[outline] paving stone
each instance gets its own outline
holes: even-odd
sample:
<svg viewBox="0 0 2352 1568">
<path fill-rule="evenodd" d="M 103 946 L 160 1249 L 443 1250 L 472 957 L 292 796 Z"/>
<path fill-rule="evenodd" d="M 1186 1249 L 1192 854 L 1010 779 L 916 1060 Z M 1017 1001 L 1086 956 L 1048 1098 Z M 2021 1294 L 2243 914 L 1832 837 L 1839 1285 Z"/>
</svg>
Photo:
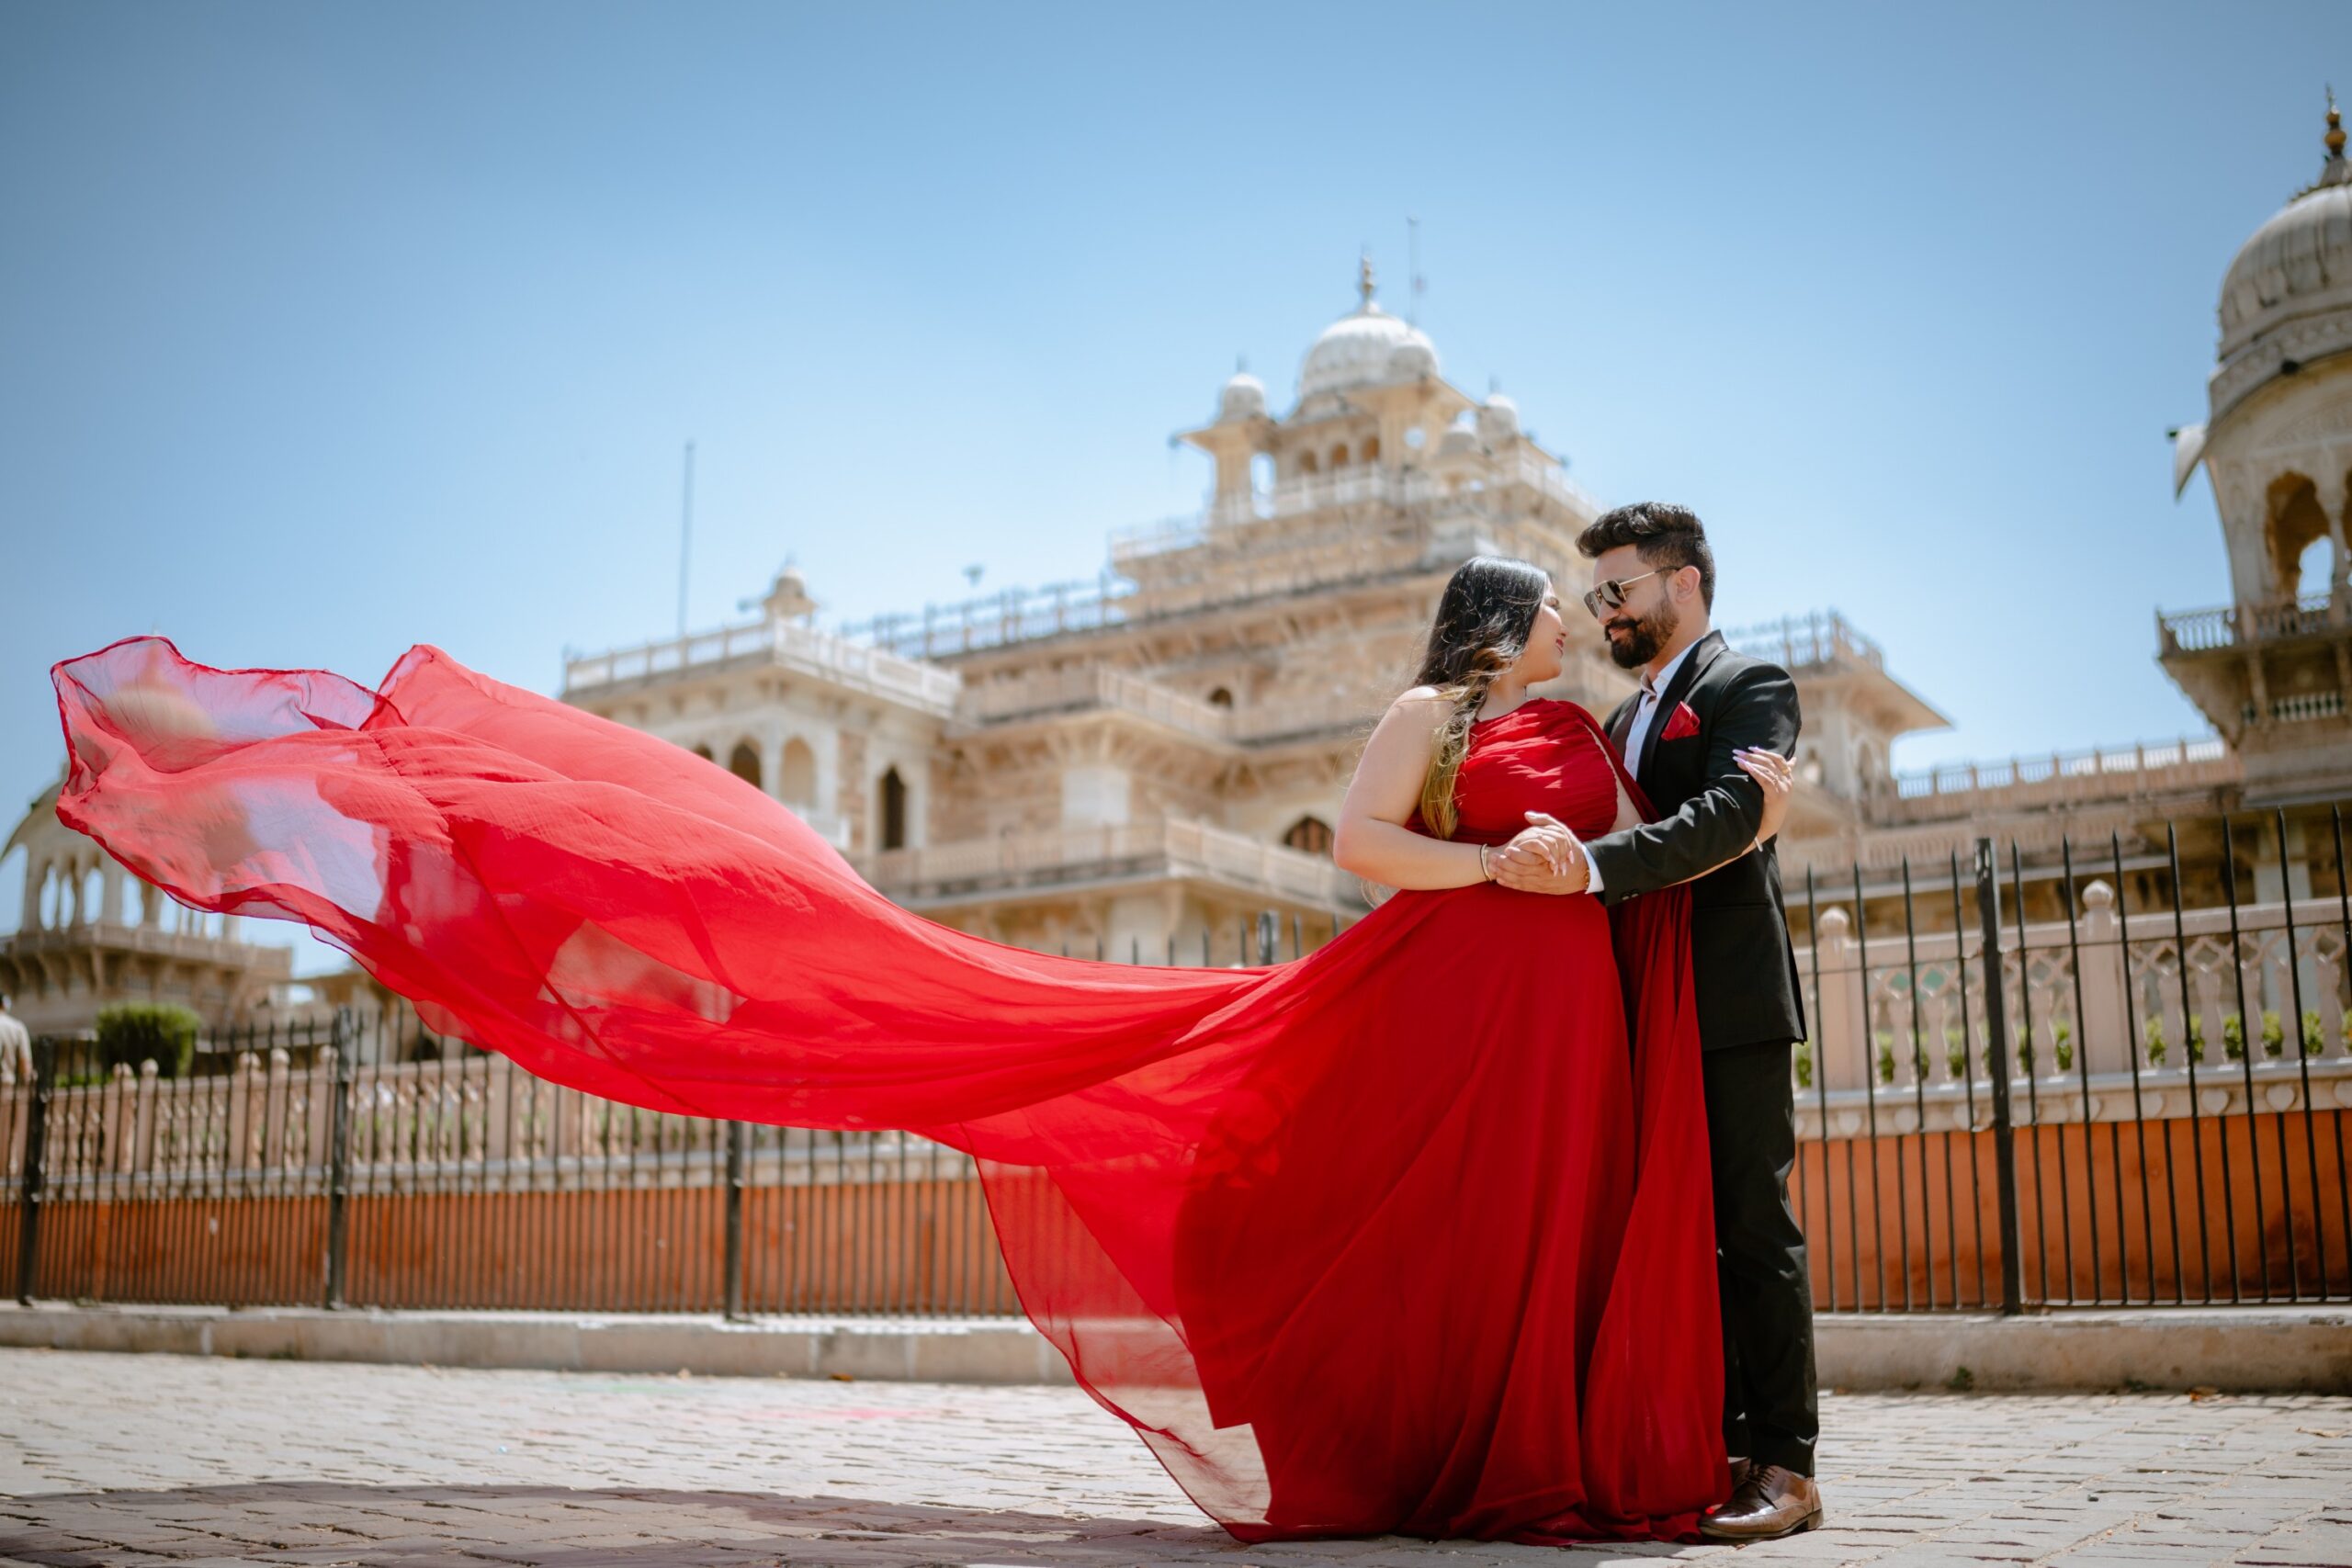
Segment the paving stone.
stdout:
<svg viewBox="0 0 2352 1568">
<path fill-rule="evenodd" d="M 2352 1567 L 2352 1400 L 2301 1397 L 1862 1395 L 1824 1399 L 1826 1529 L 1755 1547 L 1612 1542 L 1568 1549 L 1388 1539 L 1243 1546 L 1204 1520 L 1125 1428 L 1073 1389 L 503 1371 L 0 1350 L 0 1568 L 194 1568 L 204 1563 L 422 1568 L 745 1568 L 1202 1564 L 1231 1568 L 1394 1568 L 1402 1563 L 1587 1568 L 1693 1561 L 1954 1568 L 2020 1562 L 2114 1565 L 2230 1562 L 2288 1568 Z"/>
</svg>

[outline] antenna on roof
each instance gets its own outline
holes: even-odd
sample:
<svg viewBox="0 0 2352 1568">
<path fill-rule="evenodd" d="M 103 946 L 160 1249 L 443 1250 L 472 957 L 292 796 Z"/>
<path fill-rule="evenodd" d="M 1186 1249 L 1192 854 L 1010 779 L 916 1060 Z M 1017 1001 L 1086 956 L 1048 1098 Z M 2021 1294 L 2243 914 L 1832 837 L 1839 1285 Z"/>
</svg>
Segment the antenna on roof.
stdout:
<svg viewBox="0 0 2352 1568">
<path fill-rule="evenodd" d="M 1409 325 L 1418 326 L 1418 304 L 1426 288 L 1426 278 L 1421 273 L 1419 262 L 1419 219 L 1409 216 L 1407 220 L 1408 230 L 1408 285 L 1407 319 Z"/>
</svg>

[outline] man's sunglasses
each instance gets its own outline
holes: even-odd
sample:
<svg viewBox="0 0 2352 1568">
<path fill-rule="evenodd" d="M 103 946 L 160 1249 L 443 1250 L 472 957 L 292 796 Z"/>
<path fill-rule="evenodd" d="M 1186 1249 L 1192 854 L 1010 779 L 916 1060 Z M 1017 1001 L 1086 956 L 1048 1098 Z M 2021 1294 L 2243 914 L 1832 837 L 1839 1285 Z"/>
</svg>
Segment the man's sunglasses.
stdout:
<svg viewBox="0 0 2352 1568">
<path fill-rule="evenodd" d="M 1669 569 L 1654 569 L 1649 571 L 1622 580 L 1604 581 L 1582 596 L 1582 603 L 1591 615 L 1598 617 L 1605 608 L 1611 610 L 1621 608 L 1625 602 L 1625 590 L 1632 585 Z"/>
</svg>

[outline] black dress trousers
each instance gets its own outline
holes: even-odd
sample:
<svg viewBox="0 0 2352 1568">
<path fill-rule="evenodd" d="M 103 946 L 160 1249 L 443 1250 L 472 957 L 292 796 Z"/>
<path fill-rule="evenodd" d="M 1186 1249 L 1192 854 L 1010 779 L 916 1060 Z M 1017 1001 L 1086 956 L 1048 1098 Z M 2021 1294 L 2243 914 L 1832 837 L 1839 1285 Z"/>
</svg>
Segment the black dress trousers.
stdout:
<svg viewBox="0 0 2352 1568">
<path fill-rule="evenodd" d="M 1788 1204 L 1786 1182 L 1795 1154 L 1790 1042 L 1730 1046 L 1702 1053 L 1703 1090 L 1708 1118 L 1723 1325 L 1725 1390 L 1724 1433 L 1729 1453 L 1812 1476 L 1818 1427 L 1809 1268 L 1804 1235 Z"/>
</svg>

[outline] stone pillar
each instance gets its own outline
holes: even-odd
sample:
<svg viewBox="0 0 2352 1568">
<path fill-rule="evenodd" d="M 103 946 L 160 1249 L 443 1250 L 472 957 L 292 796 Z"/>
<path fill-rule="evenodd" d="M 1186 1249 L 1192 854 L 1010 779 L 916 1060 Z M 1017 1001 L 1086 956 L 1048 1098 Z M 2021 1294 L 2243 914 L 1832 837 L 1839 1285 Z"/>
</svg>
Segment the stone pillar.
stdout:
<svg viewBox="0 0 2352 1568">
<path fill-rule="evenodd" d="M 2296 899 L 2312 897 L 2309 847 L 2303 823 L 2290 818 L 2286 840 L 2286 870 L 2282 873 L 2275 821 L 2266 820 L 2256 834 L 2248 835 L 2256 841 L 2251 846 L 2256 855 L 2254 898 L 2258 903 L 2276 903 L 2290 891 Z"/>
<path fill-rule="evenodd" d="M 1815 1029 L 1816 1070 L 1822 1074 L 1820 1081 L 1830 1090 L 1864 1089 L 1874 1066 L 1858 944 L 1850 938 L 1851 918 L 1841 907 L 1831 907 L 1821 912 L 1815 938 L 1818 950 L 1820 977 Z"/>
<path fill-rule="evenodd" d="M 2092 881 L 2082 894 L 2083 911 L 2078 929 L 2082 1018 L 2078 1021 L 2076 1048 L 2084 1052 L 2087 1069 L 2094 1074 L 2129 1072 L 2135 1043 L 2130 1037 L 2125 1009 L 2128 966 L 2121 944 L 2122 924 L 2117 913 L 2115 891 L 2104 881 Z"/>
<path fill-rule="evenodd" d="M 2345 453 L 2329 450 L 2315 468 L 2313 479 L 2316 498 L 2327 522 L 2331 548 L 2330 599 L 2341 600 L 2348 579 L 2352 579 L 2352 560 L 2348 560 L 2345 526 L 2346 463 Z"/>
</svg>

